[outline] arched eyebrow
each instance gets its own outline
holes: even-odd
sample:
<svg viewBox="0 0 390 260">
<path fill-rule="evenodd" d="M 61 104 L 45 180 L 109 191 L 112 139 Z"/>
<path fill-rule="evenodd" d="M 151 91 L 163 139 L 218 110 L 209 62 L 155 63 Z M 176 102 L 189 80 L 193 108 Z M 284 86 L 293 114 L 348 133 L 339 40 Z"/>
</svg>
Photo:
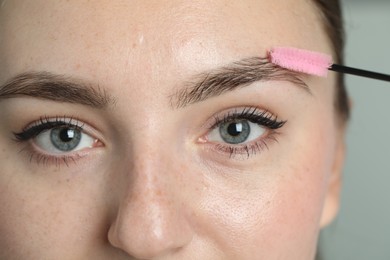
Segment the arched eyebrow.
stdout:
<svg viewBox="0 0 390 260">
<path fill-rule="evenodd" d="M 288 81 L 292 83 L 309 94 L 311 94 L 310 89 L 300 77 L 301 74 L 284 69 L 269 62 L 266 58 L 253 57 L 238 61 L 222 67 L 198 74 L 192 80 L 187 82 L 182 86 L 173 94 L 169 96 L 172 107 L 177 108 L 182 108 L 188 105 L 193 104 L 238 88 L 247 86 L 257 81 Z M 4 85 L 0 86 L 0 101 L 3 99 L 27 96 L 61 102 L 85 105 L 95 108 L 104 109 L 115 103 L 114 98 L 103 89 L 98 86 L 66 76 L 43 71 L 44 72 L 28 72 L 20 74 L 7 81 Z"/>
<path fill-rule="evenodd" d="M 114 99 L 103 89 L 98 86 L 94 86 L 86 82 L 62 75 L 59 75 L 48 72 L 26 72 L 13 77 L 0 87 L 0 101 L 3 99 L 27 96 L 41 99 L 45 99 L 59 102 L 63 102 L 84 105 L 99 109 L 103 109 L 110 105 L 114 104 Z"/>
<path fill-rule="evenodd" d="M 251 57 L 230 64 L 210 71 L 201 73 L 195 76 L 193 80 L 186 83 L 184 88 L 182 87 L 177 90 L 174 94 L 170 96 L 170 100 L 172 108 L 182 108 L 188 105 L 206 100 L 232 90 L 250 85 L 251 84 L 258 81 L 288 81 L 309 94 L 312 94 L 308 86 L 301 78 L 302 74 L 285 69 L 269 62 L 267 58 L 255 57 Z"/>
</svg>

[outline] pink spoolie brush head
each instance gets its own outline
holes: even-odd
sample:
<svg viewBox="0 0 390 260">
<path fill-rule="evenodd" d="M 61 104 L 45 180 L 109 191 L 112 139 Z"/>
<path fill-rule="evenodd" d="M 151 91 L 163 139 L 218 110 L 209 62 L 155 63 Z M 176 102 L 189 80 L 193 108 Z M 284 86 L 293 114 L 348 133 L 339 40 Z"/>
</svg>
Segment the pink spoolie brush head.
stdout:
<svg viewBox="0 0 390 260">
<path fill-rule="evenodd" d="M 272 63 L 284 68 L 294 71 L 323 77 L 327 77 L 328 68 L 333 64 L 331 56 L 324 54 L 316 52 L 299 49 L 295 48 L 285 47 L 275 47 L 269 51 L 269 58 Z"/>
</svg>

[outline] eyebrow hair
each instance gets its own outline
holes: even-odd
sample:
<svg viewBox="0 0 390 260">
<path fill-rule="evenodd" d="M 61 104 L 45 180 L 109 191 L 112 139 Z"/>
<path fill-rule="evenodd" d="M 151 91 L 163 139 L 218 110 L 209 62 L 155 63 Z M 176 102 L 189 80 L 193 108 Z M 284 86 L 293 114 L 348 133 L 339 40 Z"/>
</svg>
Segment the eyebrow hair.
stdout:
<svg viewBox="0 0 390 260">
<path fill-rule="evenodd" d="M 0 102 L 2 99 L 13 98 L 23 96 L 27 96 L 36 98 L 68 103 L 79 104 L 89 106 L 95 108 L 102 109 L 113 103 L 113 98 L 106 92 L 98 86 L 93 87 L 92 85 L 63 75 L 59 75 L 48 72 L 26 72 L 16 76 L 7 81 L 4 85 L 0 86 Z"/>
<path fill-rule="evenodd" d="M 247 86 L 258 81 L 288 81 L 308 93 L 312 94 L 309 88 L 301 78 L 301 74 L 299 73 L 288 70 L 269 62 L 267 58 L 256 57 L 252 57 L 241 60 L 211 71 L 198 74 L 192 82 L 187 82 L 185 88 L 179 89 L 172 95 L 170 97 L 170 101 L 173 108 L 182 108 L 188 105 L 206 100 L 206 99 L 223 94 L 223 93 Z"/>
</svg>

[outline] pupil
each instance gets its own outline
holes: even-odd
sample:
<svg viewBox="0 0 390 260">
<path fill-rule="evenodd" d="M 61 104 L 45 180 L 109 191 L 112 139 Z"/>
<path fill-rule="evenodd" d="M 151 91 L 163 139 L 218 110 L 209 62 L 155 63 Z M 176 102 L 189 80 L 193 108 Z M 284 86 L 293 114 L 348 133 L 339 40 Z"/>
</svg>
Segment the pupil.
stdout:
<svg viewBox="0 0 390 260">
<path fill-rule="evenodd" d="M 236 136 L 240 135 L 242 132 L 242 124 L 240 123 L 233 123 L 229 125 L 227 129 L 228 134 L 235 137 Z"/>
<path fill-rule="evenodd" d="M 60 132 L 60 138 L 62 142 L 70 142 L 74 137 L 74 130 L 70 129 L 62 129 Z"/>
</svg>

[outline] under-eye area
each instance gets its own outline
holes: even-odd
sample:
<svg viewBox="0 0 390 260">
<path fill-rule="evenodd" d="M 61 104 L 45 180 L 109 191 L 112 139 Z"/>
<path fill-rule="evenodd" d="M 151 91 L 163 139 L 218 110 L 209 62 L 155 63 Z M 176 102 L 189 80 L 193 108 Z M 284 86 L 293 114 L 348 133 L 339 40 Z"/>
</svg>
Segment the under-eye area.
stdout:
<svg viewBox="0 0 390 260">
<path fill-rule="evenodd" d="M 256 107 L 242 107 L 227 110 L 214 115 L 208 129 L 206 134 L 199 138 L 199 142 L 207 146 L 207 148 L 213 151 L 226 156 L 232 159 L 237 159 L 248 158 L 254 155 L 260 154 L 264 149 L 268 149 L 272 142 L 278 142 L 277 137 L 279 133 L 278 129 L 282 128 L 286 123 L 287 121 L 278 119 L 278 117 L 270 112 Z"/>
<path fill-rule="evenodd" d="M 27 126 L 19 132 L 14 132 L 15 142 L 26 144 L 21 151 L 28 152 L 30 161 L 34 160 L 38 163 L 48 164 L 53 163 L 56 165 L 63 163 L 69 166 L 69 162 L 75 162 L 88 154 L 88 150 L 94 148 L 103 146 L 102 142 L 88 131 L 91 127 L 76 119 L 63 116 L 65 117 L 43 117 Z"/>
</svg>

